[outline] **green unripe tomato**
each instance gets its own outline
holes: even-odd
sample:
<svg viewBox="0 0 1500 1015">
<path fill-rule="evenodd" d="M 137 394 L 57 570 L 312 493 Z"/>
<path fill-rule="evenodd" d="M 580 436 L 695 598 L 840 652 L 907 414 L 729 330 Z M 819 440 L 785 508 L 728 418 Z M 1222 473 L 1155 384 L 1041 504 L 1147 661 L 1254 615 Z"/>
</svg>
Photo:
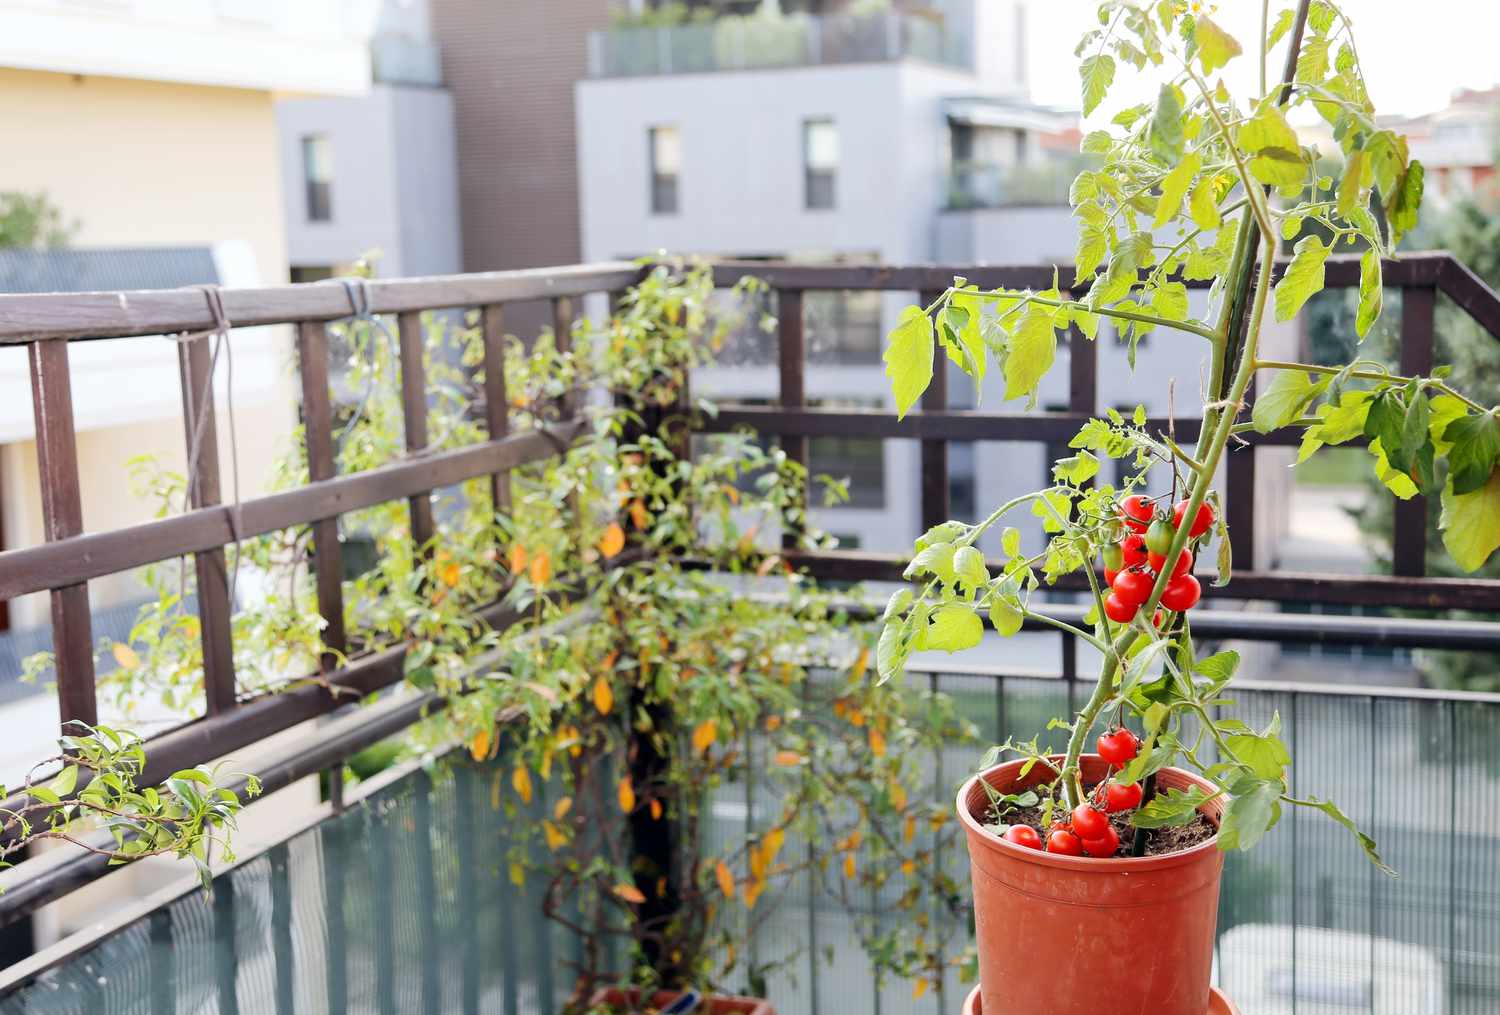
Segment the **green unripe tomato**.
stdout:
<svg viewBox="0 0 1500 1015">
<path fill-rule="evenodd" d="M 1171 524 L 1163 519 L 1156 519 L 1148 529 L 1145 538 L 1148 551 L 1164 557 L 1170 548 L 1175 533 Z"/>
<path fill-rule="evenodd" d="M 1111 571 L 1118 571 L 1122 569 L 1124 561 L 1122 548 L 1116 543 L 1109 543 L 1102 550 L 1102 562 L 1105 569 Z"/>
</svg>

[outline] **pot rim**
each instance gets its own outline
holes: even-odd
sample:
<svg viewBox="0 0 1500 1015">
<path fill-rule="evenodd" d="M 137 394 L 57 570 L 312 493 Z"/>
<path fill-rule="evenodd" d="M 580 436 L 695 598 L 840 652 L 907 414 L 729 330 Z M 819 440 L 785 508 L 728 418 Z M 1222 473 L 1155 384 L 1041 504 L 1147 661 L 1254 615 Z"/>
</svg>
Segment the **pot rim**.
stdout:
<svg viewBox="0 0 1500 1015">
<path fill-rule="evenodd" d="M 987 847 L 1010 857 L 1043 866 L 1084 873 L 1103 873 L 1165 869 L 1190 864 L 1209 851 L 1218 851 L 1218 833 L 1219 817 L 1209 804 L 1200 805 L 1199 810 L 1214 822 L 1216 831 L 1209 839 L 1185 850 L 1155 856 L 1098 858 L 1066 856 L 1016 845 L 985 828 L 970 811 L 965 801 L 981 778 L 993 785 L 999 775 L 1010 769 L 1018 769 L 1027 759 L 1015 759 L 997 764 L 966 779 L 958 791 L 955 803 L 959 817 L 972 841 L 977 837 Z M 1218 792 L 1218 787 L 1194 773 L 1171 766 L 1161 769 L 1211 792 Z M 1064 761 L 1064 755 L 1050 755 L 1049 760 Z M 1096 755 L 1084 754 L 1081 758 L 1103 760 Z"/>
</svg>

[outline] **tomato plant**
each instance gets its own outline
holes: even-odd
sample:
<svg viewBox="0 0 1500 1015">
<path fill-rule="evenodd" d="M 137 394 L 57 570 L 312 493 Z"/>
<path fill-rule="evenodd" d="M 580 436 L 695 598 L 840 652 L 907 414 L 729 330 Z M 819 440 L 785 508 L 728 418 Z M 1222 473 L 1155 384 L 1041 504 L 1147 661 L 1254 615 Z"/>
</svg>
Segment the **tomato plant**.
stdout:
<svg viewBox="0 0 1500 1015">
<path fill-rule="evenodd" d="M 1096 161 L 1076 175 L 1070 196 L 1079 230 L 1072 277 L 1035 290 L 989 289 L 959 277 L 928 305 L 908 307 L 889 340 L 884 358 L 900 414 L 914 407 L 930 380 L 935 346 L 978 379 L 973 349 L 990 351 L 1007 397 L 1034 406 L 1063 334 L 1091 342 L 1106 321 L 1125 343 L 1132 366 L 1136 344 L 1153 330 L 1170 329 L 1200 341 L 1201 357 L 1179 365 L 1205 382 L 1197 438 L 1185 445 L 1138 406 L 1130 413 L 1109 409 L 1080 427 L 1046 488 L 1011 499 L 974 524 L 949 522 L 924 535 L 908 575 L 917 585 L 898 592 L 885 613 L 877 668 L 883 680 L 899 673 L 929 617 L 957 609 L 990 616 L 999 635 L 1012 636 L 1029 622 L 1062 630 L 1095 649 L 1102 661 L 1097 685 L 1076 715 L 1052 722 L 1069 733 L 1056 784 L 1073 808 L 1086 800 L 1079 759 L 1100 719 L 1140 730 L 1141 746 L 1119 755 L 1124 785 L 1138 785 L 1168 764 L 1198 770 L 1224 802 L 1219 846 L 1245 849 L 1261 839 L 1288 805 L 1320 810 L 1351 831 L 1372 862 L 1384 868 L 1374 844 L 1332 802 L 1292 794 L 1278 716 L 1258 730 L 1223 712 L 1222 696 L 1240 661 L 1234 651 L 1201 654 L 1188 619 L 1205 590 L 1194 566 L 1215 561 L 1215 587 L 1231 583 L 1233 564 L 1223 502 L 1212 484 L 1244 433 L 1301 430 L 1300 456 L 1366 436 L 1377 476 L 1399 497 L 1441 496 L 1444 542 L 1461 568 L 1473 571 L 1500 545 L 1500 412 L 1463 395 L 1441 369 L 1428 376 L 1401 376 L 1374 360 L 1328 366 L 1269 359 L 1260 342 L 1268 321 L 1289 322 L 1324 285 L 1326 262 L 1339 247 L 1358 254 L 1357 334 L 1365 335 L 1382 310 L 1382 265 L 1417 222 L 1425 171 L 1397 130 L 1377 118 L 1367 93 L 1350 23 L 1336 3 L 1314 0 L 1265 19 L 1263 34 L 1244 45 L 1196 5 L 1102 0 L 1078 48 L 1085 115 L 1120 97 L 1116 74 L 1128 66 L 1148 78 L 1107 122 L 1083 136 L 1082 149 Z M 1039 519 L 1045 543 L 1036 553 L 1011 540 L 997 572 L 977 584 L 960 581 L 936 564 L 969 547 L 1015 510 Z M 1037 593 L 1069 574 L 1086 581 L 1093 604 L 1080 625 L 1051 614 Z M 1152 798 L 1148 789 L 1135 819 L 1166 825 L 1192 822 L 1206 797 L 1197 791 Z M 1342 168 L 1329 172 L 1326 152 L 1303 144 L 1287 117 L 1302 110 L 1325 121 Z M 1237 97 L 1220 71 L 1257 62 L 1259 89 Z M 973 626 L 941 647 L 957 652 L 982 641 L 984 628 Z M 1188 299 L 1188 281 L 1210 283 L 1202 310 Z M 1276 272 L 1278 239 L 1293 243 L 1285 271 Z M 1168 512 L 1143 491 L 1171 487 Z M 1109 843 L 1084 838 L 1084 852 L 1097 856 Z M 1105 458 L 1116 461 L 1115 483 L 1103 481 Z M 1256 373 L 1266 382 L 1245 415 Z M 1035 756 L 1029 745 L 1006 742 L 1007 748 Z M 1269 76 L 1272 65 L 1288 68 L 1280 82 Z"/>
</svg>

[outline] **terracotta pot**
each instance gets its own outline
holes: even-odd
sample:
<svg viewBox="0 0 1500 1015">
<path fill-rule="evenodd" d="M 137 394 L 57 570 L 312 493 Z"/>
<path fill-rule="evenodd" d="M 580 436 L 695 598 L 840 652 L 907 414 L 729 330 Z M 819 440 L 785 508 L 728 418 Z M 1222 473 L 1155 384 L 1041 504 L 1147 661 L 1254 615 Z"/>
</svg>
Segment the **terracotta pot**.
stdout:
<svg viewBox="0 0 1500 1015">
<path fill-rule="evenodd" d="M 1021 761 L 1003 763 L 968 780 L 957 797 L 957 810 L 966 830 L 971 864 L 981 991 L 985 1007 L 997 1012 L 1045 1012 L 1049 1015 L 1091 1015 L 1104 1009 L 1120 1015 L 1204 1015 L 1210 1003 L 1210 981 L 1222 858 L 1214 838 L 1182 852 L 1154 857 L 1097 859 L 1056 855 L 1011 844 L 980 826 L 988 802 L 980 778 L 1002 792 L 1015 793 L 1045 781 L 1052 774 L 1039 764 L 1021 780 Z M 1191 773 L 1169 768 L 1158 773 L 1158 789 L 1212 786 Z M 1106 763 L 1094 754 L 1082 758 L 1083 779 L 1088 786 L 1104 778 Z M 1223 808 L 1217 800 L 1201 808 L 1217 825 Z"/>
<path fill-rule="evenodd" d="M 776 1015 L 774 1007 L 768 1002 L 760 999 L 714 994 L 708 994 L 692 1015 Z M 615 1005 L 626 1011 L 637 1011 L 641 1003 L 641 990 L 637 988 L 601 988 L 590 999 L 591 1005 Z M 657 1009 L 663 1008 L 679 998 L 681 992 L 664 990 L 655 992 L 649 999 L 649 1005 Z"/>
<path fill-rule="evenodd" d="M 1240 1010 L 1224 995 L 1216 988 L 1212 988 L 1206 1011 L 1208 1015 L 1241 1015 Z M 964 1015 L 982 1015 L 983 1007 L 980 987 L 976 986 L 968 996 L 962 1010 Z"/>
</svg>

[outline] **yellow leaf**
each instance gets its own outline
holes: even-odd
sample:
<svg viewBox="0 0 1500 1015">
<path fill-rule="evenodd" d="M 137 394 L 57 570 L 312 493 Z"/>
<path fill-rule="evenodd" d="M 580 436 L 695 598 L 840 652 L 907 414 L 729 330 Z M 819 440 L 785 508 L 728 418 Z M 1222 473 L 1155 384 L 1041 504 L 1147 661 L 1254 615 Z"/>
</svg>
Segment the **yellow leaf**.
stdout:
<svg viewBox="0 0 1500 1015">
<path fill-rule="evenodd" d="M 870 652 L 868 646 L 864 646 L 860 650 L 851 670 L 851 679 L 856 682 L 862 679 L 867 671 L 870 658 Z"/>
<path fill-rule="evenodd" d="M 725 483 L 723 487 L 725 495 L 733 505 L 738 505 L 740 501 L 740 492 L 735 486 Z"/>
<path fill-rule="evenodd" d="M 121 668 L 128 669 L 133 669 L 140 664 L 139 656 L 129 645 L 121 642 L 115 642 L 112 648 L 113 657 Z"/>
<path fill-rule="evenodd" d="M 634 904 L 643 904 L 646 900 L 640 890 L 633 885 L 626 883 L 620 883 L 613 887 L 613 893 L 622 900 Z"/>
<path fill-rule="evenodd" d="M 455 561 L 445 564 L 440 573 L 440 577 L 444 584 L 451 588 L 456 587 L 459 582 L 461 574 L 461 566 Z"/>
<path fill-rule="evenodd" d="M 776 764 L 786 767 L 794 767 L 801 764 L 804 759 L 798 752 L 790 750 L 781 750 L 776 753 L 775 760 Z"/>
<path fill-rule="evenodd" d="M 743 897 L 745 906 L 749 909 L 753 909 L 766 884 L 764 880 L 753 880 L 746 883 L 743 889 Z"/>
<path fill-rule="evenodd" d="M 883 757 L 886 752 L 886 742 L 884 734 L 872 725 L 869 730 L 869 745 L 873 754 L 878 757 Z"/>
<path fill-rule="evenodd" d="M 509 568 L 512 574 L 518 574 L 527 568 L 528 554 L 525 547 L 521 543 L 516 543 L 511 546 L 509 557 Z"/>
<path fill-rule="evenodd" d="M 540 587 L 545 586 L 551 577 L 551 566 L 550 557 L 544 549 L 533 555 L 528 568 L 528 575 L 533 585 Z"/>
<path fill-rule="evenodd" d="M 903 786 L 898 783 L 892 782 L 889 788 L 889 795 L 892 806 L 898 811 L 905 810 L 907 803 L 907 794 Z"/>
<path fill-rule="evenodd" d="M 635 809 L 636 799 L 631 778 L 627 775 L 622 778 L 618 785 L 617 794 L 619 806 L 622 812 L 629 814 Z"/>
<path fill-rule="evenodd" d="M 650 515 L 642 501 L 638 499 L 631 502 L 629 510 L 631 519 L 637 529 L 644 530 L 650 525 Z"/>
<path fill-rule="evenodd" d="M 856 862 L 854 854 L 851 852 L 845 855 L 843 866 L 843 870 L 844 876 L 848 879 L 854 879 L 856 874 Z"/>
<path fill-rule="evenodd" d="M 663 813 L 663 806 L 659 799 L 654 798 L 649 801 L 650 812 L 653 820 L 660 820 Z"/>
<path fill-rule="evenodd" d="M 866 719 L 862 710 L 858 709 L 852 709 L 848 715 L 848 721 L 857 728 L 863 727 L 866 723 Z"/>
<path fill-rule="evenodd" d="M 776 858 L 785 841 L 785 830 L 781 827 L 776 827 L 766 833 L 763 846 L 768 863 Z"/>
<path fill-rule="evenodd" d="M 752 879 L 756 881 L 764 881 L 769 863 L 769 858 L 762 844 L 758 844 L 749 848 L 747 852 L 749 868 Z"/>
<path fill-rule="evenodd" d="M 614 700 L 613 693 L 609 683 L 605 677 L 601 675 L 597 678 L 593 688 L 593 701 L 600 714 L 607 715 L 611 712 Z"/>
<path fill-rule="evenodd" d="M 700 754 L 704 753 L 716 740 L 717 727 L 714 719 L 710 718 L 697 725 L 692 735 L 692 741 L 695 751 Z"/>
<path fill-rule="evenodd" d="M 904 860 L 900 867 L 902 874 L 908 877 L 913 877 L 915 870 L 915 863 L 911 860 Z"/>
<path fill-rule="evenodd" d="M 525 803 L 530 803 L 533 789 L 529 772 L 525 766 L 517 765 L 513 770 L 511 778 L 512 787 Z"/>
<path fill-rule="evenodd" d="M 490 799 L 490 803 L 492 810 L 499 811 L 501 804 L 502 782 L 501 783 L 502 776 L 498 771 L 492 781 Z"/>
<path fill-rule="evenodd" d="M 565 796 L 556 801 L 552 812 L 554 819 L 560 821 L 568 814 L 571 809 L 573 801 L 572 796 Z"/>
<path fill-rule="evenodd" d="M 625 543 L 625 533 L 622 527 L 616 522 L 611 522 L 605 531 L 598 544 L 599 551 L 607 559 L 615 556 L 623 550 Z"/>
<path fill-rule="evenodd" d="M 726 898 L 733 898 L 735 891 L 735 880 L 731 868 L 721 859 L 716 865 L 716 876 L 719 888 Z"/>
<path fill-rule="evenodd" d="M 509 876 L 513 884 L 519 887 L 524 885 L 525 879 L 525 873 L 523 865 L 519 861 L 513 862 L 509 865 Z"/>
<path fill-rule="evenodd" d="M 550 821 L 543 820 L 543 825 L 547 846 L 554 852 L 567 842 L 567 837 L 565 833 Z"/>
<path fill-rule="evenodd" d="M 909 844 L 913 841 L 916 830 L 916 814 L 908 814 L 905 820 L 903 831 L 903 838 L 904 842 Z"/>
<path fill-rule="evenodd" d="M 469 746 L 473 759 L 477 761 L 485 760 L 489 755 L 491 743 L 491 733 L 488 727 L 478 732 L 472 739 Z"/>
<path fill-rule="evenodd" d="M 913 1000 L 918 1000 L 924 996 L 927 992 L 930 983 L 925 979 L 918 979 L 913 985 L 912 996 Z"/>
<path fill-rule="evenodd" d="M 779 715 L 769 715 L 765 721 L 765 728 L 767 732 L 774 732 L 779 729 L 782 724 L 782 717 Z"/>
</svg>

